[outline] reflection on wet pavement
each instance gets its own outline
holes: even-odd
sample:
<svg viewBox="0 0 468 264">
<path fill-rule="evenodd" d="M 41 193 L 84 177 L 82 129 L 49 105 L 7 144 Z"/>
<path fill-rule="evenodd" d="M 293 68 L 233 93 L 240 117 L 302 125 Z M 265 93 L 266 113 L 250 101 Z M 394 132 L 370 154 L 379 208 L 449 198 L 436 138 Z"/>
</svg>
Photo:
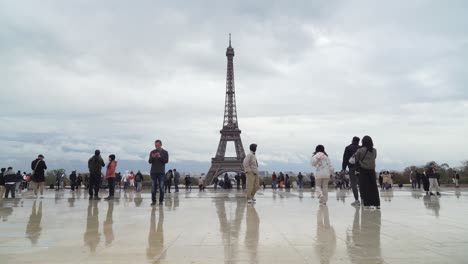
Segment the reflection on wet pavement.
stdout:
<svg viewBox="0 0 468 264">
<path fill-rule="evenodd" d="M 44 199 L 35 199 L 30 193 L 23 193 L 19 199 L 0 199 L 0 260 L 1 264 L 18 263 L 228 263 L 443 263 L 466 263 L 467 258 L 468 230 L 466 223 L 468 212 L 468 189 L 445 189 L 441 197 L 425 196 L 423 192 L 408 190 L 394 190 L 381 192 L 382 210 L 378 211 L 351 207 L 352 194 L 345 190 L 329 193 L 331 198 L 327 206 L 319 206 L 317 199 L 310 190 L 272 191 L 267 189 L 258 194 L 256 205 L 247 205 L 242 191 L 214 191 L 186 193 L 174 193 L 168 196 L 163 206 L 150 207 L 150 193 L 118 192 L 115 201 L 90 201 L 85 191 L 47 191 Z"/>
</svg>

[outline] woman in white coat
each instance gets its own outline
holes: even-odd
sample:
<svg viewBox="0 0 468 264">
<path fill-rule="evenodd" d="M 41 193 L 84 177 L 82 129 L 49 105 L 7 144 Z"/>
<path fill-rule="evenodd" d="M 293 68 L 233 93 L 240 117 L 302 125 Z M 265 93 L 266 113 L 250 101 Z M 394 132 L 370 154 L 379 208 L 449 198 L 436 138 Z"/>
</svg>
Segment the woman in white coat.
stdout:
<svg viewBox="0 0 468 264">
<path fill-rule="evenodd" d="M 318 145 L 313 155 L 311 160 L 311 164 L 315 169 L 316 189 L 318 193 L 319 201 L 321 205 L 326 205 L 328 198 L 328 185 L 330 177 L 334 172 L 334 169 L 328 156 L 323 145 Z"/>
</svg>

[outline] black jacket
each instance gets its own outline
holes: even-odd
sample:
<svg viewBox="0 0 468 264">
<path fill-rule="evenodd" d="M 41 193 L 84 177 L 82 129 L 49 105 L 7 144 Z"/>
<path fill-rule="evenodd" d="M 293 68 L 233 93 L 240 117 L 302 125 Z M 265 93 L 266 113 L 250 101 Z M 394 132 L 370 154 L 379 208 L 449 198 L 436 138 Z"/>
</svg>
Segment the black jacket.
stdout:
<svg viewBox="0 0 468 264">
<path fill-rule="evenodd" d="M 32 169 L 34 174 L 32 178 L 33 181 L 36 182 L 44 182 L 45 180 L 45 170 L 47 170 L 47 168 L 46 164 L 44 160 L 37 159 L 31 162 L 31 169 Z M 37 164 L 37 168 L 36 166 Z"/>
<path fill-rule="evenodd" d="M 169 155 L 167 151 L 163 149 L 158 150 L 156 149 L 150 152 L 148 163 L 149 162 L 151 165 L 151 174 L 164 174 L 166 173 L 165 168 L 165 163 L 166 165 L 169 161 Z M 151 154 L 158 153 L 159 153 L 161 157 L 157 158 L 153 158 Z"/>
<path fill-rule="evenodd" d="M 137 172 L 137 173 L 135 177 L 135 182 L 143 182 L 144 178 L 141 172 Z"/>
<path fill-rule="evenodd" d="M 77 180 L 77 176 L 75 172 L 72 172 L 69 177 L 70 181 L 75 182 Z"/>
<path fill-rule="evenodd" d="M 90 176 L 101 176 L 101 170 L 105 165 L 104 161 L 103 160 L 100 155 L 98 156 L 94 155 L 94 156 L 90 158 L 88 162 L 88 166 L 90 174 Z"/>
<path fill-rule="evenodd" d="M 11 170 L 9 171 L 7 170 L 4 175 L 4 177 L 5 183 L 14 182 L 18 181 L 16 179 L 16 174 L 15 172 Z"/>
<path fill-rule="evenodd" d="M 352 167 L 353 169 L 355 165 L 349 163 L 350 158 L 356 153 L 359 148 L 359 145 L 357 144 L 350 144 L 350 145 L 346 147 L 343 155 L 342 168 L 342 170 L 346 170 L 347 167 L 351 169 Z"/>
</svg>

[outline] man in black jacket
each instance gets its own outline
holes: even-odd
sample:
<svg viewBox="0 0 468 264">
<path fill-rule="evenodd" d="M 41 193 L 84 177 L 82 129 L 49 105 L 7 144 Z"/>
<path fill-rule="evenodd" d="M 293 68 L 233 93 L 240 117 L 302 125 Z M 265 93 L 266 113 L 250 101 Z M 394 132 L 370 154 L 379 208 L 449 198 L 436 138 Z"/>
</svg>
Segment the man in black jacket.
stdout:
<svg viewBox="0 0 468 264">
<path fill-rule="evenodd" d="M 359 146 L 360 138 L 356 137 L 353 137 L 352 144 L 346 147 L 343 156 L 342 167 L 342 171 L 346 171 L 346 168 L 349 168 L 349 173 L 351 186 L 355 200 L 351 205 L 356 206 L 360 206 L 359 195 L 357 185 L 357 178 L 355 174 L 355 165 L 349 163 L 350 158 L 356 153 L 359 148 Z"/>
<path fill-rule="evenodd" d="M 76 170 L 72 171 L 72 172 L 69 177 L 70 181 L 71 189 L 72 193 L 75 189 L 75 186 L 77 189 L 77 179 Z"/>
<path fill-rule="evenodd" d="M 32 179 L 35 184 L 34 185 L 34 193 L 36 197 L 38 194 L 38 189 L 40 192 L 41 198 L 43 197 L 43 193 L 45 181 L 45 170 L 47 170 L 47 166 L 44 160 L 44 155 L 40 154 L 37 159 L 33 160 L 31 164 L 31 168 L 33 171 Z"/>
<path fill-rule="evenodd" d="M 90 174 L 89 179 L 89 200 L 93 200 L 93 189 L 94 191 L 94 199 L 96 200 L 100 200 L 99 196 L 98 195 L 99 190 L 101 181 L 101 170 L 105 165 L 104 161 L 100 155 L 100 150 L 96 150 L 95 155 L 90 158 L 88 162 L 88 166 Z"/>
<path fill-rule="evenodd" d="M 167 151 L 162 148 L 162 144 L 161 140 L 155 140 L 155 149 L 152 151 L 150 153 L 148 162 L 151 164 L 151 171 L 150 171 L 152 183 L 152 202 L 151 206 L 154 206 L 156 203 L 156 184 L 160 185 L 159 186 L 159 205 L 162 205 L 164 200 L 165 173 L 165 166 L 169 160 L 169 155 Z"/>
</svg>

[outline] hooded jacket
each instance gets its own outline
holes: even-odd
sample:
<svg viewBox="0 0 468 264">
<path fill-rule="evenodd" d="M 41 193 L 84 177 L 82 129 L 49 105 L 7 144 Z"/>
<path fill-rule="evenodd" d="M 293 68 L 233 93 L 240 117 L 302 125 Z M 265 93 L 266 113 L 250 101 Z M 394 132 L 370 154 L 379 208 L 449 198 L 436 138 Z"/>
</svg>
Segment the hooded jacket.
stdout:
<svg viewBox="0 0 468 264">
<path fill-rule="evenodd" d="M 334 169 L 328 156 L 321 152 L 319 152 L 314 155 L 313 156 L 311 160 L 311 165 L 316 169 L 315 173 L 315 177 L 318 178 L 328 178 L 333 174 L 334 170 Z"/>
</svg>

